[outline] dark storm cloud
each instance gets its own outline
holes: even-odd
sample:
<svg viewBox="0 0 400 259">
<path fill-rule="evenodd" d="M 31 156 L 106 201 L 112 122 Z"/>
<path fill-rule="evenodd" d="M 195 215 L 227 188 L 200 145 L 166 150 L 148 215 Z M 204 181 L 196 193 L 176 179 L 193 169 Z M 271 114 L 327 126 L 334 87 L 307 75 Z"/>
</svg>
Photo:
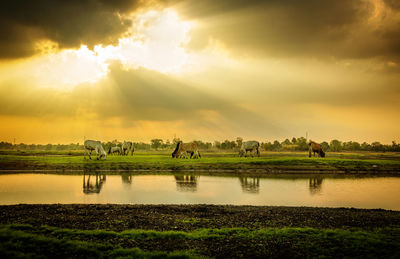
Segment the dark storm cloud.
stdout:
<svg viewBox="0 0 400 259">
<path fill-rule="evenodd" d="M 101 43 L 105 44 L 114 43 L 118 38 L 122 34 L 131 26 L 131 22 L 123 19 L 120 15 L 132 12 L 139 6 L 139 0 L 119 0 L 115 1 L 99 0 L 35 0 L 37 1 L 23 0 L 16 1 L 10 0 L 1 1 L 0 14 L 0 59 L 9 58 L 16 58 L 29 56 L 35 54 L 35 43 L 39 40 L 47 39 L 57 42 L 61 48 L 70 48 L 79 47 L 82 43 L 91 46 Z"/>
<path fill-rule="evenodd" d="M 400 2 L 397 0 L 384 0 L 384 3 L 388 6 L 394 9 L 400 9 Z"/>
<path fill-rule="evenodd" d="M 387 58 L 399 58 L 400 54 L 399 41 L 400 30 L 399 21 L 393 13 L 398 12 L 398 5 L 396 1 L 388 1 L 379 15 L 381 18 L 374 21 L 369 21 L 375 10 L 373 2 L 361 0 L 349 1 L 344 0 L 336 1 L 306 0 L 307 1 L 287 0 L 245 1 L 234 0 L 230 1 L 204 1 L 169 1 L 169 4 L 175 8 L 188 19 L 198 19 L 201 25 L 193 30 L 191 35 L 192 39 L 189 45 L 192 49 L 205 48 L 210 38 L 219 40 L 225 44 L 229 50 L 233 50 L 240 55 L 251 55 L 284 56 L 289 57 L 296 56 L 319 57 L 352 58 L 366 58 L 383 56 Z M 394 11 L 389 14 L 389 10 Z"/>
<path fill-rule="evenodd" d="M 309 0 L 256 0 L 252 1 L 232 0 L 221 0 L 217 1 L 207 0 L 156 0 L 152 1 L 126 0 L 111 1 L 103 0 L 44 0 L 30 1 L 26 0 L 16 1 L 7 0 L 2 2 L 0 9 L 0 59 L 24 57 L 35 54 L 35 44 L 38 40 L 47 39 L 57 42 L 61 48 L 79 47 L 82 43 L 87 45 L 116 43 L 117 39 L 131 26 L 131 22 L 123 19 L 121 15 L 129 13 L 141 7 L 157 8 L 172 7 L 186 20 L 200 20 L 200 26 L 193 28 L 190 34 L 191 40 L 187 46 L 193 50 L 204 48 L 212 38 L 223 42 L 229 50 L 238 55 L 251 56 L 293 57 L 302 56 L 319 58 L 324 57 L 345 58 L 363 58 L 382 57 L 384 61 L 400 61 L 400 55 L 400 7 L 397 0 L 385 0 L 378 19 L 373 21 L 369 20 L 377 9 L 372 1 L 360 0 L 349 1 L 345 0 L 333 1 Z"/>
</svg>

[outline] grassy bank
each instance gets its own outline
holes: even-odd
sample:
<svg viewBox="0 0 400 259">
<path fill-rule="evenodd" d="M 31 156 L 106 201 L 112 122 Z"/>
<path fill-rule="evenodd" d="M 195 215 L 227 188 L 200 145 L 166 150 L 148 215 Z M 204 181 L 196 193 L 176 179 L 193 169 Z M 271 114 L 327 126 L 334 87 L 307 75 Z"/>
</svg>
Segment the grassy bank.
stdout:
<svg viewBox="0 0 400 259">
<path fill-rule="evenodd" d="M 0 206 L 0 254 L 3 258 L 23 256 L 64 257 L 84 258 L 95 257 L 115 258 L 119 257 L 136 258 L 158 258 L 162 257 L 181 258 L 215 257 L 220 258 L 271 258 L 324 257 L 395 258 L 400 257 L 400 212 L 379 210 L 331 209 L 325 208 L 230 206 L 217 206 L 195 205 L 190 206 L 162 205 L 18 205 L 14 206 Z"/>
<path fill-rule="evenodd" d="M 249 157 L 247 158 L 239 157 L 234 153 L 203 153 L 202 159 L 172 159 L 168 152 L 148 153 L 136 153 L 132 156 L 108 156 L 106 160 L 85 160 L 83 156 L 63 154 L 44 154 L 36 152 L 26 153 L 22 154 L 14 152 L 8 153 L 2 152 L 0 155 L 0 170 L 119 170 L 170 170 L 174 171 L 197 170 L 213 171 L 224 170 L 240 172 L 241 171 L 256 171 L 268 173 L 291 172 L 299 172 L 303 173 L 312 172 L 364 172 L 377 173 L 381 172 L 396 173 L 400 173 L 400 155 L 392 153 L 343 153 L 331 154 L 324 158 L 309 158 L 303 153 L 265 153 L 260 157 Z"/>
<path fill-rule="evenodd" d="M 199 229 L 192 232 L 172 231 L 130 230 L 119 232 L 100 230 L 86 230 L 68 229 L 45 226 L 35 227 L 28 225 L 2 225 L 0 229 L 0 254 L 2 258 L 19 256 L 72 257 L 76 258 L 99 257 L 109 257 L 158 258 L 162 257 L 177 258 L 218 257 L 314 257 L 344 257 L 395 258 L 400 256 L 400 229 L 375 229 L 374 231 L 331 229 L 299 228 L 269 228 L 253 230 L 243 228 Z M 133 247 L 138 246 L 144 248 Z"/>
</svg>

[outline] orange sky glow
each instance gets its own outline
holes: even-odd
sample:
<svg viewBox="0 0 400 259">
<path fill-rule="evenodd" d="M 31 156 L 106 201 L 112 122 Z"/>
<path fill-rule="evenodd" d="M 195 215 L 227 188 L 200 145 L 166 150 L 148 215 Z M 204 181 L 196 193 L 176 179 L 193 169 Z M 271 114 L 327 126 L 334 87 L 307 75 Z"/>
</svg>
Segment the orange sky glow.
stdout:
<svg viewBox="0 0 400 259">
<path fill-rule="evenodd" d="M 50 7 L 42 0 L 26 6 L 5 6 L 0 13 L 0 33 L 10 36 L 0 38 L 0 140 L 21 143 L 82 143 L 84 138 L 110 141 L 114 139 L 149 142 L 151 138 L 173 139 L 175 135 L 185 141 L 196 140 L 210 141 L 241 138 L 265 141 L 305 136 L 317 141 L 329 141 L 333 139 L 389 143 L 400 140 L 400 61 L 399 38 L 400 6 L 396 1 L 372 0 L 319 2 L 311 1 L 200 1 L 142 1 L 126 0 L 113 2 L 93 1 L 55 3 Z M 28 9 L 32 11 L 29 16 L 23 12 Z"/>
</svg>

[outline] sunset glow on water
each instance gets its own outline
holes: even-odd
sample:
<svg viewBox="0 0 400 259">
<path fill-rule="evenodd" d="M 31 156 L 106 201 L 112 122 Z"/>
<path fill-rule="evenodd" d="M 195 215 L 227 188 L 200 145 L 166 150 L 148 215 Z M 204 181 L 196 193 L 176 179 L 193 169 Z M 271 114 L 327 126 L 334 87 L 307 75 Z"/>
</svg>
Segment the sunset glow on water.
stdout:
<svg viewBox="0 0 400 259">
<path fill-rule="evenodd" d="M 96 176 L 72 175 L 36 174 L 12 174 L 0 176 L 0 204 L 9 204 L 30 203 L 34 204 L 63 203 L 87 203 L 162 204 L 223 204 L 246 205 L 294 206 L 333 207 L 378 208 L 400 210 L 400 177 L 326 178 L 319 176 L 312 176 L 308 177 L 300 176 L 264 178 L 250 177 L 229 177 L 182 175 L 105 175 L 98 175 L 98 182 L 96 187 Z"/>
</svg>

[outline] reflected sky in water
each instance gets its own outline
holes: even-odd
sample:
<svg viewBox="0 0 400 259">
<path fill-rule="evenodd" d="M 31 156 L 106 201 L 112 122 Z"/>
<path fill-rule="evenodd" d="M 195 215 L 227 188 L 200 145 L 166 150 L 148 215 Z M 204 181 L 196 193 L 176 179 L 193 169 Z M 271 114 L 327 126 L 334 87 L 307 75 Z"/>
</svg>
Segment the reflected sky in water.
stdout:
<svg viewBox="0 0 400 259">
<path fill-rule="evenodd" d="M 140 204 L 219 204 L 252 205 L 301 206 L 336 207 L 377 208 L 400 210 L 400 177 L 365 177 L 361 178 L 349 177 L 335 178 L 318 176 L 274 176 L 261 178 L 257 177 L 226 177 L 189 175 L 101 175 L 67 175 L 45 174 L 11 174 L 7 175 L 0 175 L 0 204 L 37 203 L 117 203 Z"/>
</svg>

